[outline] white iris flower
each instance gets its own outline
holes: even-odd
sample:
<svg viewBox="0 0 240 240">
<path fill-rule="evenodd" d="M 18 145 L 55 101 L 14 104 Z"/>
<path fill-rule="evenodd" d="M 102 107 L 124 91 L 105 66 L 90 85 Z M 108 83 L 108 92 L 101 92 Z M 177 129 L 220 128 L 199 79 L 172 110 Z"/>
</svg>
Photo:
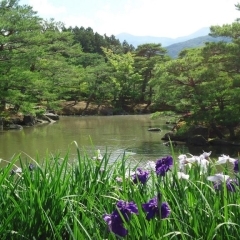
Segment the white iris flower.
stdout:
<svg viewBox="0 0 240 240">
<path fill-rule="evenodd" d="M 226 182 L 230 177 L 230 176 L 222 174 L 223 173 L 220 173 L 216 174 L 212 176 L 207 177 L 207 181 L 208 180 L 212 182 Z"/>
<path fill-rule="evenodd" d="M 214 163 L 217 165 L 224 164 L 228 162 L 233 163 L 237 160 L 233 158 L 230 158 L 229 156 L 222 154 L 218 159 L 218 161 Z"/>
</svg>

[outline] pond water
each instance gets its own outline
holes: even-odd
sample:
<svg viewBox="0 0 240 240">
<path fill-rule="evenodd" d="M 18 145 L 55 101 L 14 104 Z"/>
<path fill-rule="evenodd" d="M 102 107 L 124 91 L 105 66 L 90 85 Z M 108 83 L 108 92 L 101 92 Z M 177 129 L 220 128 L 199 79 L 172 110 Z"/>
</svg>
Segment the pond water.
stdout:
<svg viewBox="0 0 240 240">
<path fill-rule="evenodd" d="M 155 120 L 151 120 L 150 115 L 125 115 L 121 116 L 96 116 L 74 117 L 61 117 L 58 122 L 51 124 L 45 124 L 32 127 L 26 127 L 22 130 L 18 131 L 4 131 L 0 132 L 0 158 L 9 161 L 17 154 L 21 154 L 22 159 L 31 157 L 35 159 L 38 154 L 40 160 L 50 153 L 55 154 L 60 154 L 64 157 L 69 150 L 70 158 L 76 158 L 76 146 L 73 142 L 75 141 L 83 154 L 86 153 L 90 155 L 94 155 L 97 149 L 101 149 L 102 156 L 106 151 L 111 154 L 111 160 L 114 161 L 125 152 L 130 156 L 131 161 L 146 161 L 150 160 L 154 161 L 159 158 L 173 153 L 171 148 L 164 145 L 161 139 L 165 133 L 169 131 L 172 126 L 166 124 L 167 117 Z M 232 157 L 237 157 L 238 148 L 227 148 L 217 147 L 213 148 L 193 147 L 189 147 L 184 144 L 173 147 L 176 155 L 183 153 L 189 153 L 198 155 L 205 151 L 213 151 L 212 156 L 219 156 L 222 154 L 228 154 Z M 148 127 L 154 127 L 161 128 L 161 132 L 154 132 L 148 131 Z"/>
</svg>

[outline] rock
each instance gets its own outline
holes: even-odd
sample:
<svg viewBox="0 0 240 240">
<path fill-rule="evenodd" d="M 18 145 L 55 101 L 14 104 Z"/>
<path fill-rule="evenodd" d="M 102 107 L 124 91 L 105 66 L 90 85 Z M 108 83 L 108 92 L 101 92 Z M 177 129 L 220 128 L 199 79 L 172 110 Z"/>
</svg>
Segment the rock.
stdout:
<svg viewBox="0 0 240 240">
<path fill-rule="evenodd" d="M 191 126 L 188 131 L 185 132 L 180 135 L 178 134 L 178 130 L 177 132 L 173 131 L 174 129 L 171 131 L 165 134 L 162 140 L 164 140 L 179 141 L 186 142 L 191 145 L 202 146 L 208 145 L 208 139 L 209 131 L 207 127 L 201 126 L 196 125 L 198 126 L 193 125 L 195 126 Z"/>
<path fill-rule="evenodd" d="M 40 119 L 38 118 L 36 119 L 37 123 L 42 124 L 49 123 L 50 122 L 47 117 L 45 120 L 44 118 Z"/>
<path fill-rule="evenodd" d="M 59 115 L 58 114 L 50 113 L 46 113 L 43 115 L 55 121 L 58 120 L 59 120 Z"/>
<path fill-rule="evenodd" d="M 169 147 L 170 146 L 177 146 L 178 145 L 176 141 L 167 141 L 169 142 L 165 142 L 162 144 Z"/>
<path fill-rule="evenodd" d="M 234 142 L 221 139 L 211 139 L 210 141 L 209 139 L 209 143 L 210 145 L 225 146 L 240 146 L 240 142 Z"/>
<path fill-rule="evenodd" d="M 27 126 L 34 126 L 36 123 L 36 118 L 34 116 L 30 115 L 24 115 L 23 120 L 23 124 Z"/>
<path fill-rule="evenodd" d="M 39 122 L 42 121 L 42 123 L 48 123 L 57 122 L 53 120 L 45 115 L 43 115 L 39 117 L 38 120 Z"/>
<path fill-rule="evenodd" d="M 10 124 L 7 128 L 7 129 L 12 130 L 21 130 L 24 128 L 20 125 L 14 124 Z"/>
<path fill-rule="evenodd" d="M 169 137 L 171 139 L 175 137 L 176 134 L 172 131 L 169 132 L 168 132 L 163 136 L 162 140 L 169 140 Z"/>
<path fill-rule="evenodd" d="M 189 136 L 187 143 L 191 145 L 198 146 L 206 146 L 208 145 L 208 141 L 201 135 L 195 135 L 190 137 Z"/>
<path fill-rule="evenodd" d="M 188 139 L 184 136 L 180 136 L 175 133 L 177 132 L 169 131 L 171 132 L 167 132 L 161 139 L 162 140 L 168 141 L 170 139 L 172 141 L 179 141 L 184 142 Z"/>
<path fill-rule="evenodd" d="M 195 126 L 191 126 L 188 132 L 188 137 L 190 137 L 191 139 L 192 136 L 199 135 L 203 136 L 203 138 L 208 139 L 209 137 L 209 129 L 207 127 L 199 125 Z"/>
<path fill-rule="evenodd" d="M 161 131 L 161 129 L 159 128 L 148 128 L 148 131 Z"/>
</svg>

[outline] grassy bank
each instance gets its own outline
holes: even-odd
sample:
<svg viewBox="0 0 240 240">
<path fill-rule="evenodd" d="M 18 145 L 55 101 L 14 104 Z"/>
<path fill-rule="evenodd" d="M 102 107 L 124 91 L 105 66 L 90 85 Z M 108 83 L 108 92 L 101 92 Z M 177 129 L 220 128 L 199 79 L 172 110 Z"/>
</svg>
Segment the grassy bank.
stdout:
<svg viewBox="0 0 240 240">
<path fill-rule="evenodd" d="M 22 158 L 20 166 L 16 167 L 14 163 L 20 159 L 18 155 L 9 164 L 0 171 L 1 200 L 0 217 L 0 233 L 1 239 L 110 239 L 234 239 L 240 239 L 240 199 L 238 161 L 225 157 L 219 159 L 220 163 L 231 161 L 230 168 L 224 163 L 222 169 L 224 174 L 214 175 L 220 172 L 213 159 L 206 153 L 196 157 L 182 155 L 178 156 L 165 156 L 157 161 L 149 162 L 145 168 L 138 169 L 138 165 L 134 169 L 129 169 L 127 157 L 118 160 L 113 164 L 108 164 L 109 157 L 107 153 L 99 160 L 94 160 L 89 156 L 87 156 L 77 148 L 78 157 L 75 162 L 70 163 L 68 153 L 64 156 L 47 156 L 44 162 L 40 164 L 36 158 L 26 163 Z"/>
</svg>

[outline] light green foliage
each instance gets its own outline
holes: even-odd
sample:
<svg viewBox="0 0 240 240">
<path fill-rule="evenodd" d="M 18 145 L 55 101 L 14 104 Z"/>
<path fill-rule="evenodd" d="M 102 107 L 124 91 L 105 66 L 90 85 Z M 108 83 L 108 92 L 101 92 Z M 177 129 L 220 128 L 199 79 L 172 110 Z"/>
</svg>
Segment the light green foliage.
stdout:
<svg viewBox="0 0 240 240">
<path fill-rule="evenodd" d="M 103 52 L 104 52 L 107 58 L 109 63 L 112 67 L 114 71 L 111 77 L 113 83 L 113 87 L 114 99 L 116 101 L 116 105 L 119 107 L 123 107 L 127 99 L 137 99 L 138 91 L 135 87 L 139 82 L 141 80 L 141 76 L 137 73 L 135 72 L 133 55 L 129 52 L 125 54 L 116 54 L 111 50 L 109 50 L 105 48 L 103 48 Z"/>
<path fill-rule="evenodd" d="M 169 116 L 170 117 L 175 118 L 175 122 L 176 120 L 177 119 L 181 116 L 178 116 L 175 112 L 171 111 L 164 111 L 162 112 L 156 112 L 152 114 L 151 115 L 151 119 L 157 119 L 157 118 Z"/>
<path fill-rule="evenodd" d="M 112 70 L 109 66 L 108 64 L 103 61 L 99 61 L 97 65 L 93 66 L 90 66 L 86 67 L 85 71 L 85 75 L 83 79 L 85 84 L 83 85 L 85 86 L 84 93 L 85 96 L 88 104 L 92 101 L 94 101 L 99 104 L 99 105 L 112 98 L 112 86 L 113 84 L 111 80 L 111 76 Z"/>
</svg>

